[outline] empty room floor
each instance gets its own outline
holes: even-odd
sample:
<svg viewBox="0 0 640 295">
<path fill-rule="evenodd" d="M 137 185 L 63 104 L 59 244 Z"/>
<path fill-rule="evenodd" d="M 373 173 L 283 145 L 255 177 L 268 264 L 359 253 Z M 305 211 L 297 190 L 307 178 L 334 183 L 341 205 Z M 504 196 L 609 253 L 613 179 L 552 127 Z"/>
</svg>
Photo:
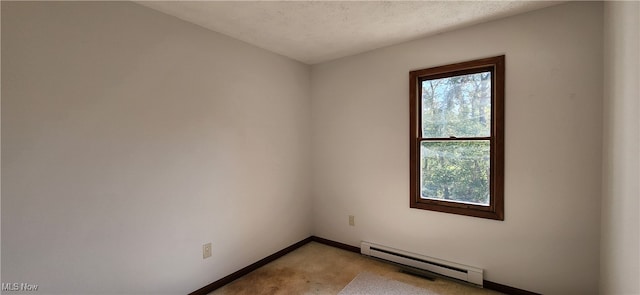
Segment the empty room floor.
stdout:
<svg viewBox="0 0 640 295">
<path fill-rule="evenodd" d="M 361 272 L 367 272 L 371 273 L 425 289 L 431 294 L 502 294 L 491 290 L 484 289 L 440 278 L 430 280 L 401 272 L 399 267 L 372 259 L 359 254 L 340 249 L 315 242 L 311 242 L 290 253 L 209 294 L 214 295 L 235 294 L 337 294 L 342 289 Z"/>
</svg>

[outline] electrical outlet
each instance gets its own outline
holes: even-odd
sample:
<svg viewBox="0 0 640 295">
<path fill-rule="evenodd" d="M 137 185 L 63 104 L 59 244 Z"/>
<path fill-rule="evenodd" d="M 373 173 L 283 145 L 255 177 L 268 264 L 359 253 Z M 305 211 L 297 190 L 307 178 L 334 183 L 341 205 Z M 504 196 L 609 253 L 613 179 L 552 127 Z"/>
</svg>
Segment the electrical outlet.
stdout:
<svg viewBox="0 0 640 295">
<path fill-rule="evenodd" d="M 353 215 L 349 215 L 349 225 L 351 226 L 355 226 L 355 217 Z"/>
<path fill-rule="evenodd" d="M 203 259 L 204 259 L 208 258 L 212 256 L 212 247 L 211 243 L 208 243 L 203 245 Z"/>
</svg>

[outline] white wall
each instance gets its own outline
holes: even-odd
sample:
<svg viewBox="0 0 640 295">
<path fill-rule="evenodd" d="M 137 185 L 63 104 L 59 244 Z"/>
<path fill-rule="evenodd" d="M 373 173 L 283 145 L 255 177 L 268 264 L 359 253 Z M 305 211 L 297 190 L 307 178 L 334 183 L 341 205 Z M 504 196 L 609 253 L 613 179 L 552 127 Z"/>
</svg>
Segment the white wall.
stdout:
<svg viewBox="0 0 640 295">
<path fill-rule="evenodd" d="M 311 235 L 309 187 L 310 67 L 132 3 L 116 2 L 68 3 L 2 2 L 2 281 L 40 284 L 41 294 L 186 294 Z M 213 242 L 213 257 L 203 261 L 200 249 L 205 242 Z"/>
<path fill-rule="evenodd" d="M 640 294 L 640 247 L 639 238 L 640 234 L 639 169 L 640 95 L 639 85 L 640 79 L 640 2 L 606 2 L 604 7 L 605 49 L 604 127 L 603 188 L 602 208 L 600 294 Z"/>
<path fill-rule="evenodd" d="M 439 258 L 483 268 L 487 280 L 545 294 L 592 294 L 598 291 L 602 124 L 602 3 L 569 3 L 538 11 L 442 34 L 318 65 L 312 67 L 313 202 L 315 235 L 354 245 L 364 240 Z M 411 70 L 492 56 L 506 54 L 505 222 L 409 208 L 409 132 L 408 77 Z M 348 227 L 348 214 L 356 215 L 356 227 Z"/>
</svg>

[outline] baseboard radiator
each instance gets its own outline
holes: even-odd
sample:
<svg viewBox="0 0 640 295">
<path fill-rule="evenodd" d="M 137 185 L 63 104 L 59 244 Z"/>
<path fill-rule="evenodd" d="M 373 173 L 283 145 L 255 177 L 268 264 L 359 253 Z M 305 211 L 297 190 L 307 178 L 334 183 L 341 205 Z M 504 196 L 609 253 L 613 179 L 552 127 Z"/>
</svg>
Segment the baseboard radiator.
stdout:
<svg viewBox="0 0 640 295">
<path fill-rule="evenodd" d="M 451 262 L 408 252 L 392 248 L 363 241 L 361 244 L 361 253 L 365 255 L 427 271 L 464 281 L 479 286 L 483 286 L 483 270 L 478 268 Z"/>
</svg>

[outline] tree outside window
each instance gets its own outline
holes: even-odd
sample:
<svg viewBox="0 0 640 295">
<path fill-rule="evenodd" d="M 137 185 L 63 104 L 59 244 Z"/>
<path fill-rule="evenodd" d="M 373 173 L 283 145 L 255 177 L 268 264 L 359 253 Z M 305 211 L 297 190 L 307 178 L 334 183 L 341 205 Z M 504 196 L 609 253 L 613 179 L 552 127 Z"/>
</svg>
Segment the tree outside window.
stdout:
<svg viewBox="0 0 640 295">
<path fill-rule="evenodd" d="M 504 56 L 490 58 L 410 72 L 411 102 L 411 208 L 417 208 L 494 219 L 503 220 L 503 190 L 504 70 Z"/>
</svg>

